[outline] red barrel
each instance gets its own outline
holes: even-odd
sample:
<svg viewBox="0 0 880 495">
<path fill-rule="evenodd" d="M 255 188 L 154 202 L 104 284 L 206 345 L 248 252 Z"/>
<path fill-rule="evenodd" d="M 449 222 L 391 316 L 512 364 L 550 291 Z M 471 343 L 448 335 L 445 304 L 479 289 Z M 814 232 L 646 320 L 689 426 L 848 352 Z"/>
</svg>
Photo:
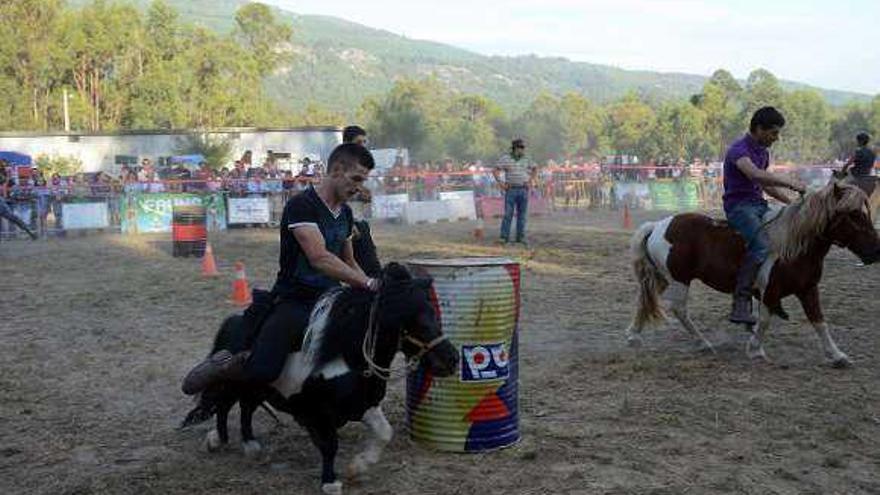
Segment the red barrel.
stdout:
<svg viewBox="0 0 880 495">
<path fill-rule="evenodd" d="M 201 258 L 204 254 L 207 240 L 206 217 L 206 210 L 204 206 L 198 205 L 174 205 L 172 212 L 172 225 L 173 257 L 186 257 L 193 256 Z"/>
</svg>

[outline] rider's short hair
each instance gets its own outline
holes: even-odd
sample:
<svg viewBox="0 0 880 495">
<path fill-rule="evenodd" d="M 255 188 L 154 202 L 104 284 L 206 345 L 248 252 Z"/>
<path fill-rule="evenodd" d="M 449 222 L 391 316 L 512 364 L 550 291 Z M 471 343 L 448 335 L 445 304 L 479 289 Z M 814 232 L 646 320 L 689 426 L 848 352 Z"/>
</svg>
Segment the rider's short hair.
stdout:
<svg viewBox="0 0 880 495">
<path fill-rule="evenodd" d="M 861 146 L 865 146 L 869 143 L 870 139 L 870 137 L 868 133 L 864 132 L 861 132 L 857 134 L 856 139 L 859 145 Z"/>
<path fill-rule="evenodd" d="M 359 136 L 366 136 L 367 134 L 365 130 L 361 127 L 356 125 L 351 125 L 343 128 L 343 134 L 342 138 L 344 143 L 352 143 Z"/>
<path fill-rule="evenodd" d="M 358 164 L 370 170 L 374 169 L 375 165 L 374 159 L 370 151 L 366 147 L 353 143 L 344 143 L 335 147 L 328 160 L 328 172 L 333 170 L 337 166 L 341 166 L 347 169 Z"/>
<path fill-rule="evenodd" d="M 750 132 L 755 132 L 758 127 L 767 130 L 771 130 L 774 128 L 782 128 L 786 123 L 782 113 L 772 106 L 767 106 L 759 109 L 752 116 L 750 123 Z"/>
</svg>

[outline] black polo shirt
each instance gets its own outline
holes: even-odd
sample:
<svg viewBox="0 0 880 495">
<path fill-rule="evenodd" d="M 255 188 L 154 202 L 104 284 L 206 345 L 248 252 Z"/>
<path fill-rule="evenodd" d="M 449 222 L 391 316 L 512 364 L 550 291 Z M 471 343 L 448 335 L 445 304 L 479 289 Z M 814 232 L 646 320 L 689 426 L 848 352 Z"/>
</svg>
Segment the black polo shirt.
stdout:
<svg viewBox="0 0 880 495">
<path fill-rule="evenodd" d="M 291 296 L 305 298 L 315 298 L 328 289 L 339 285 L 339 282 L 322 274 L 310 264 L 304 252 L 293 234 L 293 229 L 310 225 L 318 228 L 323 236 L 327 251 L 341 258 L 345 242 L 352 235 L 353 217 L 352 212 L 348 204 L 343 204 L 337 212 L 332 212 L 312 186 L 290 199 L 285 206 L 280 227 L 280 252 L 279 261 L 280 267 L 275 286 L 275 292 L 281 296 Z"/>
<path fill-rule="evenodd" d="M 875 163 L 876 157 L 875 153 L 868 146 L 861 146 L 856 151 L 853 158 L 853 165 L 851 170 L 852 176 L 865 176 L 870 175 Z"/>
</svg>

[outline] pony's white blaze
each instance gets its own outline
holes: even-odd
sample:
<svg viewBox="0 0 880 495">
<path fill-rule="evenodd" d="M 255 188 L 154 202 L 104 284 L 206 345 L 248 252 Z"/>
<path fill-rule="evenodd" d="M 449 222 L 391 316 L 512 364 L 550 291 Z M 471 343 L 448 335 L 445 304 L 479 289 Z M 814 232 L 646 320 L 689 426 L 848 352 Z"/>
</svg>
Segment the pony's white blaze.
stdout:
<svg viewBox="0 0 880 495">
<path fill-rule="evenodd" d="M 328 291 L 319 298 L 310 315 L 309 324 L 304 337 L 301 351 L 290 354 L 279 377 L 270 386 L 276 389 L 286 398 L 301 392 L 303 385 L 308 377 L 313 374 L 318 352 L 320 348 L 331 311 L 342 289 L 341 288 Z M 330 366 L 332 362 L 321 368 Z"/>
</svg>

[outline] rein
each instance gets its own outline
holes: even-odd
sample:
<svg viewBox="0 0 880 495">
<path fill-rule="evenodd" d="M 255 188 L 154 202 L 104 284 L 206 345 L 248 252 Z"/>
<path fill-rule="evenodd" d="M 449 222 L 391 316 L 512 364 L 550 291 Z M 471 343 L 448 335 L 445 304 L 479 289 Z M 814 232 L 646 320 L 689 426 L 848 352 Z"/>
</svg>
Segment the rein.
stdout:
<svg viewBox="0 0 880 495">
<path fill-rule="evenodd" d="M 396 376 L 403 376 L 407 371 L 416 369 L 421 359 L 435 347 L 447 339 L 446 335 L 440 335 L 427 344 L 414 337 L 406 334 L 405 339 L 419 347 L 419 353 L 407 359 L 406 365 L 398 370 L 389 367 L 382 367 L 375 362 L 374 357 L 378 343 L 379 325 L 377 314 L 381 296 L 377 293 L 375 299 L 371 305 L 368 325 L 362 347 L 362 355 L 368 367 L 363 371 L 363 375 L 368 378 L 374 376 L 386 382 Z"/>
</svg>

